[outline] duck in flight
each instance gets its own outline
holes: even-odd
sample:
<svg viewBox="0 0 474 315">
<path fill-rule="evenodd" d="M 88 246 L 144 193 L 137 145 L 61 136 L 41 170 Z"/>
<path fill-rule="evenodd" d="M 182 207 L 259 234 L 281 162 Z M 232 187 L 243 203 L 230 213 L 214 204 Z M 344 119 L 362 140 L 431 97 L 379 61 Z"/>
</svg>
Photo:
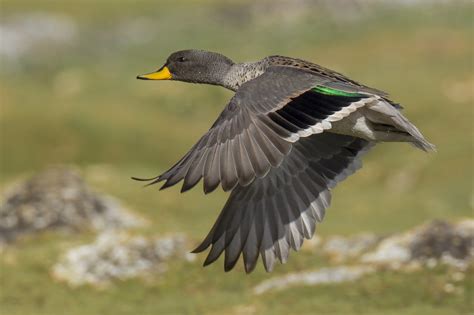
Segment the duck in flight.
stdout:
<svg viewBox="0 0 474 315">
<path fill-rule="evenodd" d="M 378 142 L 407 142 L 424 151 L 434 150 L 434 146 L 427 141 L 420 132 L 401 112 L 402 107 L 390 100 L 385 92 L 360 84 L 339 73 L 307 61 L 283 56 L 270 56 L 256 62 L 235 63 L 219 53 L 197 50 L 183 50 L 171 54 L 164 65 L 155 72 L 138 76 L 141 80 L 172 80 L 222 86 L 236 93 L 211 127 L 175 165 L 161 175 L 147 180 L 152 184 L 164 182 L 161 190 L 183 181 L 181 192 L 189 190 L 202 179 L 205 194 L 210 193 L 220 185 L 224 191 L 231 191 L 230 196 L 207 237 L 193 252 L 198 253 L 210 248 L 204 266 L 211 264 L 224 254 L 224 271 L 231 271 L 242 254 L 245 271 L 249 273 L 254 269 L 260 256 L 266 270 L 271 272 L 276 261 L 286 263 L 291 249 L 297 251 L 305 240 L 313 236 L 317 224 L 321 222 L 330 203 L 332 188 L 361 167 L 360 157 Z"/>
</svg>

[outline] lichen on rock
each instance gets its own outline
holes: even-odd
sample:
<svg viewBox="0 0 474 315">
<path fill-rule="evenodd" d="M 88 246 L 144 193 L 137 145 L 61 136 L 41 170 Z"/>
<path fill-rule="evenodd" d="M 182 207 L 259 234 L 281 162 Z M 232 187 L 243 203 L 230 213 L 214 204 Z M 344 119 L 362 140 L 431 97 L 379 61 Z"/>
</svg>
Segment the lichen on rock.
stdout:
<svg viewBox="0 0 474 315">
<path fill-rule="evenodd" d="M 0 206 L 0 244 L 14 241 L 18 236 L 32 234 L 46 230 L 57 229 L 72 231 L 77 231 L 90 229 L 97 230 L 136 227 L 144 224 L 144 220 L 134 215 L 123 207 L 118 200 L 112 197 L 99 194 L 91 190 L 75 169 L 67 167 L 53 167 L 37 174 L 25 181 L 13 187 L 6 194 L 5 200 Z"/>
<path fill-rule="evenodd" d="M 172 258 L 178 258 L 187 259 L 185 248 L 185 238 L 180 235 L 161 238 L 148 238 L 140 236 L 132 236 L 124 232 L 109 231 L 101 233 L 93 243 L 72 248 L 65 253 L 58 263 L 53 266 L 52 271 L 53 277 L 74 286 L 87 284 L 92 285 L 104 285 L 116 280 L 122 280 L 141 276 L 150 272 L 160 273 L 167 269 L 166 262 Z"/>
</svg>

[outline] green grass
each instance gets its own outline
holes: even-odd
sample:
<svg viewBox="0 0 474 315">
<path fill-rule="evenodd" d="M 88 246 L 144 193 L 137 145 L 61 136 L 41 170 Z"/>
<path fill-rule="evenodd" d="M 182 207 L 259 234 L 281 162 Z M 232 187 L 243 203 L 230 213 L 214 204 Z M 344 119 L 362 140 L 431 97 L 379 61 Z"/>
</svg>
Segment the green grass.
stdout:
<svg viewBox="0 0 474 315">
<path fill-rule="evenodd" d="M 176 187 L 159 193 L 156 187 L 143 188 L 130 176 L 147 177 L 158 174 L 174 163 L 210 126 L 232 94 L 220 88 L 172 82 L 144 82 L 135 80 L 135 75 L 158 68 L 171 51 L 193 47 L 219 51 L 238 61 L 253 60 L 271 54 L 289 55 L 315 61 L 345 73 L 357 80 L 388 92 L 405 107 L 405 113 L 438 148 L 438 153 L 426 154 L 405 144 L 383 144 L 374 149 L 365 159 L 364 169 L 338 187 L 325 220 L 318 228 L 318 235 L 347 234 L 371 231 L 383 234 L 402 230 L 435 218 L 455 219 L 472 215 L 472 122 L 473 46 L 472 6 L 435 6 L 400 9 L 377 8 L 357 20 L 336 20 L 324 12 L 313 12 L 299 19 L 255 21 L 241 2 L 162 2 L 158 5 L 151 1 L 99 2 L 17 1 L 3 1 L 2 20 L 30 12 L 46 12 L 68 16 L 78 23 L 79 35 L 75 44 L 51 50 L 41 46 L 13 66 L 2 60 L 1 85 L 0 142 L 1 148 L 0 183 L 1 187 L 55 163 L 78 165 L 94 189 L 114 195 L 152 223 L 138 232 L 149 234 L 186 233 L 190 239 L 190 250 L 207 233 L 226 199 L 226 194 L 219 192 L 204 196 L 200 187 L 181 195 Z M 406 274 L 383 272 L 350 284 L 295 288 L 259 296 L 252 296 L 251 288 L 268 277 L 328 265 L 327 261 L 308 252 L 292 254 L 288 265 L 278 266 L 272 275 L 265 274 L 260 265 L 254 274 L 246 277 L 241 266 L 226 275 L 220 263 L 202 269 L 203 254 L 196 263 L 181 262 L 171 265 L 169 273 L 118 283 L 105 290 L 86 287 L 73 289 L 51 280 L 49 270 L 65 248 L 93 240 L 93 235 L 63 236 L 53 233 L 21 241 L 15 248 L 6 250 L 0 259 L 0 314 L 11 314 L 104 314 L 460 314 L 472 312 L 472 278 L 460 284 L 464 291 L 459 294 L 445 294 L 442 288 L 448 274 L 444 269 Z M 123 43 L 116 26 L 139 16 L 151 18 L 150 32 L 154 37 L 149 42 Z"/>
</svg>

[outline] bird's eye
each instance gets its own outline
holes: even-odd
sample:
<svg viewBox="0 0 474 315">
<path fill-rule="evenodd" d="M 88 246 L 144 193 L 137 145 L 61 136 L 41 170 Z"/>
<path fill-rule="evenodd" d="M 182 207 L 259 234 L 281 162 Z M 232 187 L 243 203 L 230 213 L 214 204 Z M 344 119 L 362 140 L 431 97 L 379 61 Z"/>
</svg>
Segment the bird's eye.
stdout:
<svg viewBox="0 0 474 315">
<path fill-rule="evenodd" d="M 177 61 L 180 62 L 185 62 L 187 59 L 184 57 L 178 57 Z"/>
</svg>

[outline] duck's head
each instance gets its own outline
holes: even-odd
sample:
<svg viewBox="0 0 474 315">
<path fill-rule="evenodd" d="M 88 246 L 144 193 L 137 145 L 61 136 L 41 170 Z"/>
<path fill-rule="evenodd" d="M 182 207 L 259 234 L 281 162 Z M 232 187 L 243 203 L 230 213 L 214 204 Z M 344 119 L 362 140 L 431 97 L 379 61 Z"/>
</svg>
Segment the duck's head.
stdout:
<svg viewBox="0 0 474 315">
<path fill-rule="evenodd" d="M 157 71 L 142 75 L 137 76 L 137 79 L 148 80 L 173 80 L 196 83 L 202 83 L 218 85 L 223 85 L 225 77 L 234 63 L 228 58 L 218 53 L 199 50 L 182 50 L 171 54 L 167 59 L 166 63 Z"/>
</svg>

